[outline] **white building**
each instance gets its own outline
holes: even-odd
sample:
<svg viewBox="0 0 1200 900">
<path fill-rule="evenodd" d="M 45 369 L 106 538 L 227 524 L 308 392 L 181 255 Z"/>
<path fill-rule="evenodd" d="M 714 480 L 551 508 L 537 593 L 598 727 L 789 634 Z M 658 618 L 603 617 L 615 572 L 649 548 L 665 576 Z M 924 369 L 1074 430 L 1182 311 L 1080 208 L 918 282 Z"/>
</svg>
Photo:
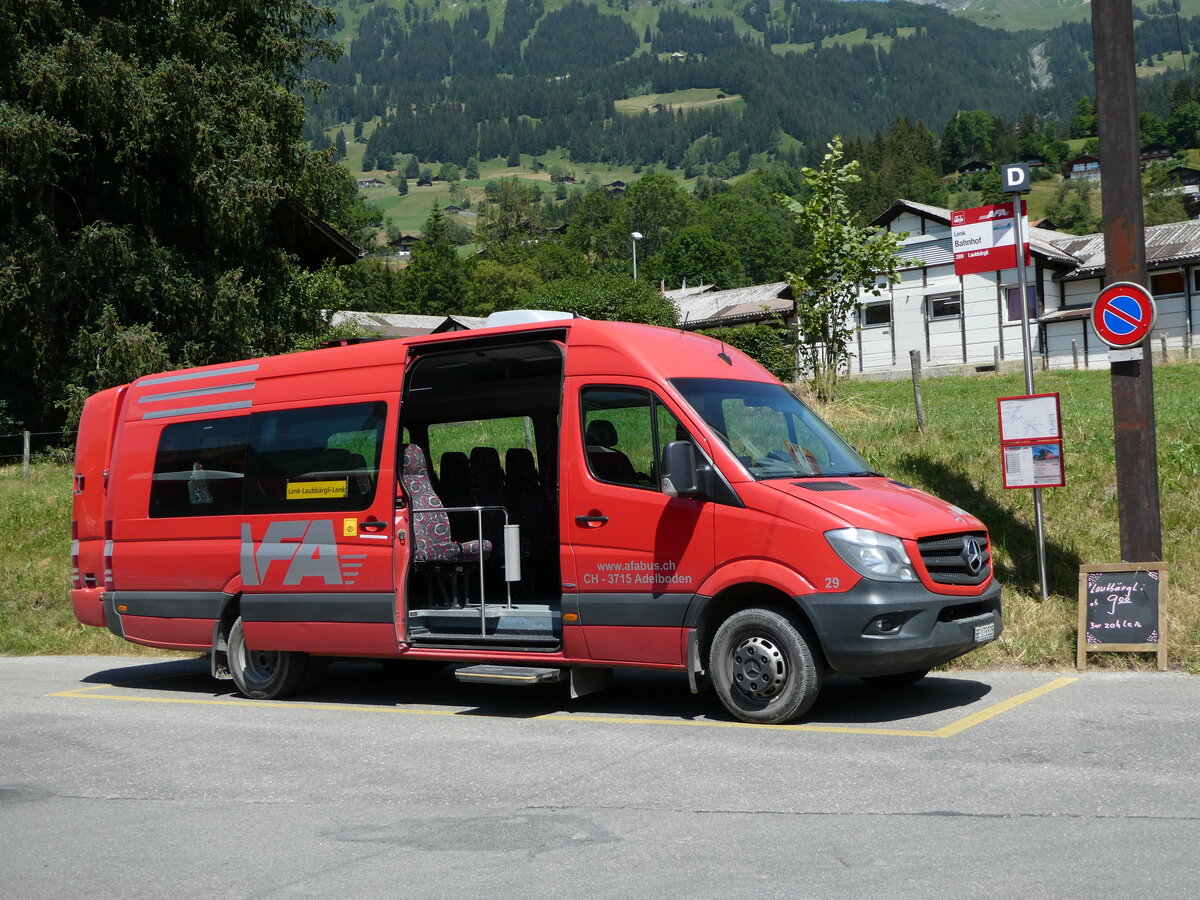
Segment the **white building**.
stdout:
<svg viewBox="0 0 1200 900">
<path fill-rule="evenodd" d="M 902 199 L 871 224 L 909 235 L 902 243 L 901 258 L 919 260 L 921 264 L 902 269 L 899 283 L 883 287 L 879 298 L 863 291 L 851 375 L 908 371 L 910 350 L 918 350 L 925 365 L 990 368 L 998 351 L 1001 361 L 1022 360 L 1019 292 L 1016 269 L 958 277 L 954 272 L 949 210 Z M 1028 232 L 1032 262 L 1026 274 L 1030 295 L 1032 350 L 1053 367 L 1090 366 L 1107 364 L 1107 348 L 1092 332 L 1088 312 L 1103 285 L 1104 263 L 1103 234 L 1076 236 L 1031 227 Z M 1161 335 L 1173 346 L 1190 345 L 1200 315 L 1200 220 L 1146 228 L 1148 287 L 1157 299 L 1158 317 L 1151 339 L 1157 348 Z"/>
</svg>

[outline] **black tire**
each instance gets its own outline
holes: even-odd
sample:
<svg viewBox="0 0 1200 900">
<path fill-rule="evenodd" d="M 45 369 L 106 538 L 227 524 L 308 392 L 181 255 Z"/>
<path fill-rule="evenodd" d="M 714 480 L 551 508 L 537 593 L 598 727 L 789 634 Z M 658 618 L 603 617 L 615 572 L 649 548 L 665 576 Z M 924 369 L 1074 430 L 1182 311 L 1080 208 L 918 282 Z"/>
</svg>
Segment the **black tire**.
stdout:
<svg viewBox="0 0 1200 900">
<path fill-rule="evenodd" d="M 820 690 L 821 674 L 812 646 L 816 643 L 806 636 L 806 629 L 774 610 L 753 608 L 740 611 L 729 617 L 719 628 L 714 638 L 709 657 L 709 670 L 715 692 L 729 712 L 742 721 L 758 724 L 780 724 L 796 720 L 811 708 Z"/>
<path fill-rule="evenodd" d="M 928 673 L 930 669 L 926 668 L 915 671 L 878 676 L 863 677 L 862 681 L 873 688 L 888 689 L 908 687 L 923 679 Z"/>
<path fill-rule="evenodd" d="M 257 650 L 246 647 L 242 620 L 239 616 L 232 627 L 228 641 L 228 659 L 230 672 L 239 691 L 243 696 L 253 699 L 278 699 L 293 694 L 307 684 L 310 670 L 319 675 L 319 667 L 310 667 L 310 660 L 307 654 L 287 651 Z"/>
</svg>

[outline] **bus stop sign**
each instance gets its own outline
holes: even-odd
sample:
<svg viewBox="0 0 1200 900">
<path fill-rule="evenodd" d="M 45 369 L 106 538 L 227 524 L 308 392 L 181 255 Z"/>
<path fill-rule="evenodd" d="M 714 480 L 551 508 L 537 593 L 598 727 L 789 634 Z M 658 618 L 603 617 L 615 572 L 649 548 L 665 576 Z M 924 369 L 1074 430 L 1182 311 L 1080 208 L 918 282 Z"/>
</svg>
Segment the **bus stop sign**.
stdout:
<svg viewBox="0 0 1200 900">
<path fill-rule="evenodd" d="M 1122 349 L 1136 347 L 1145 340 L 1152 330 L 1156 316 L 1156 306 L 1152 296 L 1143 286 L 1130 282 L 1119 282 L 1107 286 L 1101 292 L 1092 308 L 1091 319 L 1094 330 L 1100 339 L 1113 348 Z"/>
</svg>

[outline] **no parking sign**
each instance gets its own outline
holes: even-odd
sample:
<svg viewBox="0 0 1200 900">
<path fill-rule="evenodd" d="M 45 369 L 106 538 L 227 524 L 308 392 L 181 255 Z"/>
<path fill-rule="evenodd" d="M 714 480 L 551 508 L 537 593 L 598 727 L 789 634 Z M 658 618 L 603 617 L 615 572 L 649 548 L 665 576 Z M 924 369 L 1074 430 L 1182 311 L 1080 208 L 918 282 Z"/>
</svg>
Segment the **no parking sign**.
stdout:
<svg viewBox="0 0 1200 900">
<path fill-rule="evenodd" d="M 1091 320 L 1097 336 L 1111 347 L 1118 349 L 1133 348 L 1142 343 L 1151 332 L 1156 318 L 1156 307 L 1152 295 L 1143 286 L 1130 282 L 1118 282 L 1103 288 L 1092 309 Z"/>
</svg>

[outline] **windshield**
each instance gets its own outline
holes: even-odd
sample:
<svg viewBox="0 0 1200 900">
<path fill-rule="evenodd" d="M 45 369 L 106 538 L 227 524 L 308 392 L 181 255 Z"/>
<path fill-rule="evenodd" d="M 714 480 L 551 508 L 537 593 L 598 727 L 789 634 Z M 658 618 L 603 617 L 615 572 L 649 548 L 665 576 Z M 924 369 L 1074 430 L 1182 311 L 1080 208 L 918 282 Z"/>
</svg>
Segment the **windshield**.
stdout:
<svg viewBox="0 0 1200 900">
<path fill-rule="evenodd" d="M 875 475 L 864 460 L 809 408 L 781 384 L 715 379 L 681 378 L 670 380 L 672 384 L 756 479 L 866 476 Z"/>
</svg>

